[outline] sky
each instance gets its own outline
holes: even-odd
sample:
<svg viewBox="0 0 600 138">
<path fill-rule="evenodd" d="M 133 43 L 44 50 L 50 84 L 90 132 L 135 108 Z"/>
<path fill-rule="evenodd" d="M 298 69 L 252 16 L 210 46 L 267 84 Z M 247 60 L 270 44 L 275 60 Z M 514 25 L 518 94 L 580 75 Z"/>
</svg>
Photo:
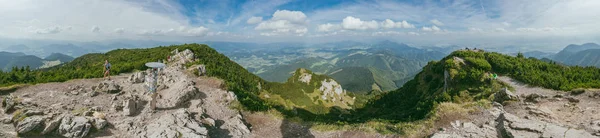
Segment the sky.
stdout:
<svg viewBox="0 0 600 138">
<path fill-rule="evenodd" d="M 355 40 L 391 40 L 408 44 L 438 46 L 448 45 L 487 46 L 530 46 L 538 48 L 558 49 L 569 44 L 578 44 L 590 42 L 598 42 L 600 38 L 600 0 L 399 0 L 395 1 L 377 0 L 0 0 L 0 38 L 11 39 L 57 40 L 66 41 L 102 41 L 118 39 L 167 41 L 183 42 L 212 41 L 255 42 L 263 43 L 274 42 L 321 42 Z"/>
</svg>

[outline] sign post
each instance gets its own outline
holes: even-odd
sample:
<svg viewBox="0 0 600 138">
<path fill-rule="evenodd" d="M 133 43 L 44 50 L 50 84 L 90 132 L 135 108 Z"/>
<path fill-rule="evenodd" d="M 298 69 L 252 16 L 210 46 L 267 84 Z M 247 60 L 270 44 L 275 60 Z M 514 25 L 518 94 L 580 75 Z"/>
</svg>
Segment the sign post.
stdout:
<svg viewBox="0 0 600 138">
<path fill-rule="evenodd" d="M 153 110 L 155 110 L 156 106 L 157 86 L 158 70 L 165 67 L 166 66 L 164 63 L 156 62 L 149 62 L 145 64 L 148 67 L 152 68 L 152 72 L 153 76 L 152 82 L 150 84 L 149 89 L 148 87 L 150 94 L 151 92 L 151 97 L 152 99 L 150 103 L 152 111 Z"/>
</svg>

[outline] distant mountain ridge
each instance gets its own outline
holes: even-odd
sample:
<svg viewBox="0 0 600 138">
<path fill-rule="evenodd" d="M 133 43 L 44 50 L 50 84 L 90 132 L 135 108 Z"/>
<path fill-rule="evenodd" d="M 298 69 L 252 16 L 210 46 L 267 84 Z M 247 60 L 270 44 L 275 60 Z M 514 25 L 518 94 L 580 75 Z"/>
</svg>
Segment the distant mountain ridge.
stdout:
<svg viewBox="0 0 600 138">
<path fill-rule="evenodd" d="M 30 69 L 34 69 L 50 67 L 63 63 L 72 61 L 74 58 L 67 55 L 62 54 L 58 53 L 55 53 L 49 56 L 44 59 L 41 58 L 33 55 L 27 55 L 23 53 L 19 52 L 18 53 L 4 52 L 0 52 L 0 58 L 3 60 L 0 60 L 0 70 L 6 71 L 10 71 L 13 67 L 17 67 L 19 68 L 29 66 Z"/>
<path fill-rule="evenodd" d="M 420 70 L 429 61 L 441 59 L 445 54 L 441 52 L 422 49 L 409 46 L 405 44 L 388 41 L 383 41 L 373 44 L 366 44 L 357 42 L 345 41 L 338 43 L 328 43 L 323 45 L 323 48 L 318 48 L 314 46 L 306 48 L 286 49 L 283 53 L 291 53 L 282 56 L 286 57 L 299 56 L 301 57 L 288 63 L 282 63 L 264 67 L 259 69 L 247 68 L 266 80 L 278 82 L 285 82 L 288 77 L 298 68 L 305 68 L 313 71 L 317 74 L 322 74 L 330 76 L 337 81 L 350 92 L 359 93 L 368 93 L 373 90 L 382 91 L 388 91 L 396 89 L 400 86 Z M 314 50 L 309 54 L 315 54 L 307 57 L 302 58 L 304 50 Z M 255 59 L 251 59 L 250 62 L 259 62 Z M 259 55 L 253 55 L 259 58 Z M 272 56 L 263 56 L 269 58 Z M 238 59 L 237 61 L 244 62 Z"/>
<path fill-rule="evenodd" d="M 54 61 L 58 60 L 62 62 L 69 62 L 73 60 L 74 60 L 74 58 L 70 56 L 64 54 L 58 53 L 53 53 L 48 56 L 49 57 L 44 58 L 44 60 L 50 61 Z"/>
<path fill-rule="evenodd" d="M 553 57 L 553 60 L 569 65 L 589 66 L 593 66 L 600 67 L 600 45 L 593 43 L 585 43 L 587 44 L 577 45 L 573 44 L 569 45 L 562 50 Z"/>
</svg>

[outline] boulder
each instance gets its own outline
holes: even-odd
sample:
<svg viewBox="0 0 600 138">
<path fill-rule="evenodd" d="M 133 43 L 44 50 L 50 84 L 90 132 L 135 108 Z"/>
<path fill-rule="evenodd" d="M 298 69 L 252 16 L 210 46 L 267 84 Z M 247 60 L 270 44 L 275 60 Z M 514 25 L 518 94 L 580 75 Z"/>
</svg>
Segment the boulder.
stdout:
<svg viewBox="0 0 600 138">
<path fill-rule="evenodd" d="M 16 99 L 17 98 L 11 95 L 8 96 L 4 97 L 2 105 L 4 108 L 4 113 L 9 113 L 17 103 Z"/>
<path fill-rule="evenodd" d="M 220 127 L 221 129 L 225 129 L 229 131 L 231 136 L 234 137 L 243 137 L 249 135 L 250 135 L 250 131 L 246 125 L 245 124 L 242 116 L 238 114 L 239 115 L 237 115 L 225 120 L 225 124 L 221 125 Z"/>
<path fill-rule="evenodd" d="M 206 66 L 204 65 L 200 65 L 197 67 L 198 73 L 199 74 L 197 75 L 202 76 L 206 74 Z"/>
<path fill-rule="evenodd" d="M 106 120 L 98 118 L 95 118 L 94 121 L 94 127 L 99 130 L 105 127 L 108 123 Z"/>
<path fill-rule="evenodd" d="M 213 127 L 217 124 L 215 124 L 215 120 L 211 118 L 204 118 L 203 120 L 202 118 L 202 123 L 209 126 Z"/>
<path fill-rule="evenodd" d="M 592 121 L 590 124 L 590 129 L 595 133 L 600 133 L 600 120 L 595 120 L 597 121 Z"/>
<path fill-rule="evenodd" d="M 146 72 L 141 71 L 143 72 L 138 72 L 134 73 L 128 77 L 130 78 L 126 79 L 131 83 L 133 84 L 138 83 L 143 83 L 145 80 Z"/>
<path fill-rule="evenodd" d="M 578 103 L 581 101 L 579 99 L 572 97 L 568 96 L 570 97 L 566 97 L 567 100 L 572 103 Z"/>
<path fill-rule="evenodd" d="M 538 94 L 534 93 L 532 94 L 530 94 L 525 96 L 525 102 L 529 102 L 536 103 L 540 102 L 540 98 L 544 97 Z"/>
<path fill-rule="evenodd" d="M 494 95 L 494 101 L 501 103 L 505 101 L 516 100 L 519 98 L 516 95 L 506 88 L 504 88 L 498 92 Z"/>
<path fill-rule="evenodd" d="M 62 120 L 58 130 L 59 134 L 65 137 L 72 138 L 81 138 L 86 136 L 92 126 L 87 118 L 78 116 L 75 117 L 71 116 L 64 116 Z"/>
<path fill-rule="evenodd" d="M 187 60 L 191 60 L 189 61 L 193 60 L 194 56 L 194 54 L 191 50 L 187 49 L 186 49 L 179 54 L 183 55 L 181 56 Z"/>
<path fill-rule="evenodd" d="M 43 112 L 38 110 L 27 110 L 25 113 L 26 116 L 43 115 Z"/>
<path fill-rule="evenodd" d="M 87 93 L 87 96 L 92 97 L 94 97 L 98 95 L 98 92 L 94 91 L 90 91 L 92 92 Z"/>
<path fill-rule="evenodd" d="M 196 98 L 199 94 L 199 90 L 195 87 L 194 87 L 192 82 L 188 81 L 181 81 L 183 82 L 175 83 L 172 85 L 167 89 L 160 92 L 164 93 L 168 93 L 166 94 L 161 94 L 162 97 L 159 99 L 157 99 L 157 103 L 156 105 L 163 108 L 173 108 L 182 106 L 189 102 L 192 99 Z"/>
<path fill-rule="evenodd" d="M 121 92 L 121 87 L 116 82 L 112 81 L 104 81 L 100 83 L 97 86 L 92 88 L 93 89 L 95 89 L 95 91 L 110 93 L 117 93 Z"/>
<path fill-rule="evenodd" d="M 46 124 L 46 125 L 42 131 L 41 134 L 44 135 L 49 133 L 55 130 L 60 124 L 63 117 L 64 116 L 60 116 L 55 119 L 47 123 Z"/>
<path fill-rule="evenodd" d="M 129 98 L 125 100 L 124 99 L 123 106 L 123 113 L 125 116 L 129 116 L 133 115 L 134 111 L 135 113 L 137 109 L 136 108 L 136 103 L 133 99 Z"/>
<path fill-rule="evenodd" d="M 106 115 L 104 113 L 100 112 L 94 112 L 93 115 L 94 118 L 103 119 L 105 119 Z"/>
<path fill-rule="evenodd" d="M 153 137 L 151 138 L 160 137 L 167 137 L 172 138 L 170 137 L 187 138 L 201 138 L 208 137 L 208 130 L 189 116 L 192 115 L 185 109 L 179 109 L 172 113 L 168 113 L 161 116 L 152 121 L 153 122 L 145 126 L 140 133 L 136 133 L 137 137 Z"/>
<path fill-rule="evenodd" d="M 5 124 L 9 124 L 12 123 L 12 119 L 9 117 L 4 117 L 6 118 L 2 118 L 1 121 L 1 122 Z"/>
<path fill-rule="evenodd" d="M 24 134 L 32 131 L 43 126 L 43 124 L 44 118 L 43 118 L 39 116 L 34 116 L 30 117 L 27 117 L 24 119 L 18 122 L 15 128 L 17 133 L 20 134 Z"/>
</svg>

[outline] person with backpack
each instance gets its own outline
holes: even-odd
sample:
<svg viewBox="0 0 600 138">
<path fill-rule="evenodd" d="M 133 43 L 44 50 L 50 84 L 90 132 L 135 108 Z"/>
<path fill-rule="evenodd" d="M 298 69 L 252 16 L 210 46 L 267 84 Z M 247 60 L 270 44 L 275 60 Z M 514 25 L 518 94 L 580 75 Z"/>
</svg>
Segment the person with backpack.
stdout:
<svg viewBox="0 0 600 138">
<path fill-rule="evenodd" d="M 110 79 L 110 73 L 111 65 L 106 58 L 104 66 L 104 78 L 108 77 L 109 81 Z"/>
</svg>

